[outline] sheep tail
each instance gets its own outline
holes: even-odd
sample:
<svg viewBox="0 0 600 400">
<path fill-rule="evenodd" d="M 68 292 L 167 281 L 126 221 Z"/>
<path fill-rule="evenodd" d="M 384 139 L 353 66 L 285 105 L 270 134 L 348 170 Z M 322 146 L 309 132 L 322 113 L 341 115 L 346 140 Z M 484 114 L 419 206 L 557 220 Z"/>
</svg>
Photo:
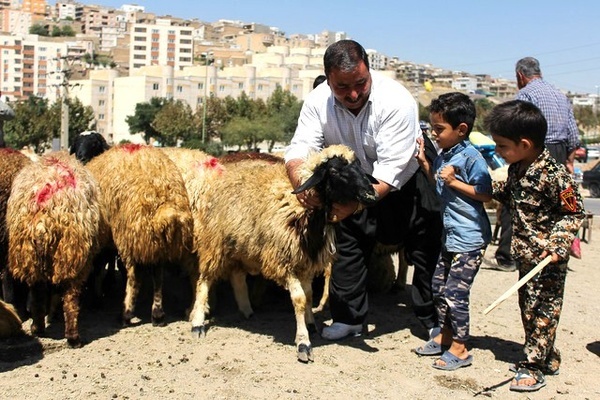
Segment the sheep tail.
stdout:
<svg viewBox="0 0 600 400">
<path fill-rule="evenodd" d="M 191 238 L 192 234 L 189 230 L 191 224 L 187 216 L 183 214 L 178 210 L 168 205 L 163 205 L 156 212 L 153 219 L 153 228 L 155 232 L 162 234 L 167 243 L 182 243 L 183 238 Z M 192 245 L 191 243 L 183 243 L 186 248 L 191 249 Z"/>
</svg>

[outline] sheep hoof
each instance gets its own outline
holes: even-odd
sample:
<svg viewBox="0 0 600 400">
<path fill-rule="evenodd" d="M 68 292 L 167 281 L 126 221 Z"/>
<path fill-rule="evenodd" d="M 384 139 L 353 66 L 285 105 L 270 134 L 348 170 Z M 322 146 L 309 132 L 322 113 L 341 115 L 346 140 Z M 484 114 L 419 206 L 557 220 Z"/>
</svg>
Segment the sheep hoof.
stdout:
<svg viewBox="0 0 600 400">
<path fill-rule="evenodd" d="M 192 329 L 192 336 L 195 338 L 203 338 L 206 336 L 206 332 L 204 326 L 193 326 Z"/>
<path fill-rule="evenodd" d="M 67 338 L 67 342 L 69 347 L 74 349 L 75 348 L 81 348 L 83 345 L 83 343 L 79 337 L 75 337 L 77 338 Z"/>
<path fill-rule="evenodd" d="M 302 362 L 303 363 L 313 362 L 314 360 L 312 349 L 312 346 L 309 344 L 299 344 L 298 346 L 297 357 L 298 361 Z"/>
<path fill-rule="evenodd" d="M 141 323 L 141 319 L 137 317 L 123 317 L 122 323 L 124 328 L 125 327 L 126 327 L 138 325 Z"/>
<path fill-rule="evenodd" d="M 155 327 L 163 327 L 167 325 L 164 316 L 159 318 L 157 317 L 152 317 L 152 325 Z"/>
</svg>

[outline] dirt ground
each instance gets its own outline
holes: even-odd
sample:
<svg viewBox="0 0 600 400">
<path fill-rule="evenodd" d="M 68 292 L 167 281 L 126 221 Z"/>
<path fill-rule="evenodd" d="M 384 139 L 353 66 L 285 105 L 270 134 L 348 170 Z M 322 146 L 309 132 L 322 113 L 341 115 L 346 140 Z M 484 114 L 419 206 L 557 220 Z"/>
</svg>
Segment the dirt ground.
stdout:
<svg viewBox="0 0 600 400">
<path fill-rule="evenodd" d="M 165 305 L 169 314 L 167 327 L 153 327 L 149 321 L 149 304 L 139 306 L 142 323 L 135 327 L 123 328 L 117 323 L 118 301 L 110 302 L 100 311 L 83 310 L 81 316 L 81 335 L 88 343 L 81 349 L 69 349 L 62 337 L 63 325 L 59 321 L 48 328 L 48 337 L 39 339 L 30 337 L 0 341 L 0 399 L 197 399 L 201 398 L 224 399 L 425 399 L 448 398 L 455 399 L 486 398 L 511 399 L 600 399 L 600 319 L 600 302 L 596 300 L 597 286 L 600 281 L 600 219 L 596 216 L 591 243 L 582 243 L 583 260 L 572 259 L 567 282 L 565 304 L 556 342 L 564 357 L 559 376 L 547 377 L 547 386 L 537 393 L 523 394 L 509 392 L 509 364 L 519 359 L 523 336 L 515 294 L 486 316 L 482 311 L 517 280 L 517 273 L 502 272 L 486 268 L 494 254 L 495 246 L 489 246 L 484 267 L 477 276 L 471 298 L 471 352 L 474 357 L 474 365 L 452 372 L 439 371 L 431 367 L 432 358 L 419 357 L 410 351 L 425 339 L 425 333 L 414 317 L 410 305 L 409 286 L 401 293 L 371 294 L 368 334 L 338 342 L 327 342 L 315 334 L 312 338 L 315 355 L 315 363 L 303 364 L 296 361 L 294 341 L 295 324 L 290 300 L 286 292 L 274 289 L 268 290 L 251 320 L 245 320 L 238 314 L 230 291 L 225 284 L 218 288 L 218 305 L 206 337 L 200 340 L 192 337 L 189 323 L 184 319 L 185 296 L 174 293 L 166 286 Z M 316 316 L 320 327 L 331 322 L 328 312 Z M 26 321 L 23 326 L 28 330 L 31 321 Z"/>
</svg>

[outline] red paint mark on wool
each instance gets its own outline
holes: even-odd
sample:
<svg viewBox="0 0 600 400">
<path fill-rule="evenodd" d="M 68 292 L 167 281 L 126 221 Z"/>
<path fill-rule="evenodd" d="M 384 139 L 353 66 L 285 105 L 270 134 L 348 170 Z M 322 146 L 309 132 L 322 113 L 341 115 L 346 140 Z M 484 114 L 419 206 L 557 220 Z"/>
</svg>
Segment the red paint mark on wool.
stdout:
<svg viewBox="0 0 600 400">
<path fill-rule="evenodd" d="M 144 145 L 140 144 L 127 143 L 120 146 L 120 148 L 129 153 L 133 153 L 137 151 L 138 151 L 144 147 L 146 147 Z"/>
<path fill-rule="evenodd" d="M 6 154 L 4 155 L 20 153 L 19 151 L 11 148 L 0 148 L 0 154 Z"/>
<path fill-rule="evenodd" d="M 222 164 L 221 164 L 217 158 L 213 157 L 201 163 L 204 169 L 208 169 L 213 170 L 219 173 L 219 174 L 223 172 L 224 169 Z"/>
<path fill-rule="evenodd" d="M 44 206 L 55 194 L 64 189 L 69 188 L 76 188 L 76 179 L 73 170 L 66 164 L 55 158 L 51 157 L 45 160 L 45 165 L 51 168 L 54 168 L 56 173 L 56 178 L 54 181 L 45 183 L 43 187 L 36 193 L 35 198 L 36 203 L 40 206 Z"/>
</svg>

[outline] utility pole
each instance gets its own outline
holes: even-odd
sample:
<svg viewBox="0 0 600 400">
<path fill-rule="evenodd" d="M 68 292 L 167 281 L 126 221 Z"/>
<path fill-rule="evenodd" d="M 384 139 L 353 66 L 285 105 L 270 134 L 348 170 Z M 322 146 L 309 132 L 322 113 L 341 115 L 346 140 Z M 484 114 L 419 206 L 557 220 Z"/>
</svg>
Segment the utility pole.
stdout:
<svg viewBox="0 0 600 400">
<path fill-rule="evenodd" d="M 208 67 L 214 60 L 213 56 L 213 52 L 209 52 L 207 53 L 202 53 L 203 58 L 204 56 L 205 71 L 204 94 L 203 103 L 202 126 L 202 143 L 205 143 L 206 133 L 206 120 L 208 93 Z"/>
<path fill-rule="evenodd" d="M 61 119 L 60 142 L 61 149 L 64 150 L 69 148 L 69 107 L 67 101 L 69 94 L 70 83 L 69 82 L 70 78 L 73 74 L 72 65 L 76 58 L 73 56 L 63 56 L 57 59 L 60 63 L 58 72 L 63 75 L 62 83 L 57 86 L 62 86 L 63 90 L 60 92 L 61 106 Z"/>
</svg>

